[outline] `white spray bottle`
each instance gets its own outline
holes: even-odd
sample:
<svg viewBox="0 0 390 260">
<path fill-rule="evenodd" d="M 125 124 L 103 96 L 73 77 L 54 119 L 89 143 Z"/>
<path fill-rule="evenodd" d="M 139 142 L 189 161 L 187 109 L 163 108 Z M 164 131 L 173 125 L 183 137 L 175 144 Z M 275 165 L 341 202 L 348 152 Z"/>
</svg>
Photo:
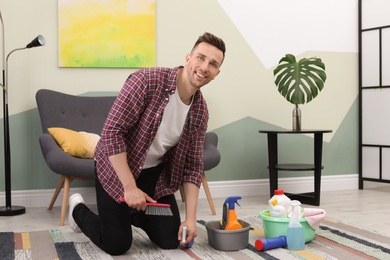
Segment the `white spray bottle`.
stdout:
<svg viewBox="0 0 390 260">
<path fill-rule="evenodd" d="M 292 210 L 292 214 L 290 218 L 290 221 L 288 225 L 286 239 L 287 237 L 287 246 L 289 250 L 304 250 L 305 244 L 305 237 L 304 230 L 302 226 L 299 221 L 301 209 L 300 205 L 302 204 L 298 201 L 296 200 L 292 200 L 294 201 L 291 201 Z"/>
</svg>

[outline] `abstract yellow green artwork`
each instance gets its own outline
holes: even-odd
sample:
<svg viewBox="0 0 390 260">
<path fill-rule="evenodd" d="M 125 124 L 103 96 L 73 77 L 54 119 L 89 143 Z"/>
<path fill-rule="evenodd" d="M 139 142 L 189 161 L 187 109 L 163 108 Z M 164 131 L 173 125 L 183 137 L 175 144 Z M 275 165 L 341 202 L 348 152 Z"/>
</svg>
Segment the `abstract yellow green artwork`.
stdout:
<svg viewBox="0 0 390 260">
<path fill-rule="evenodd" d="M 155 30 L 155 0 L 58 0 L 58 58 L 60 67 L 127 68 L 134 68 L 153 67 L 156 63 Z"/>
</svg>

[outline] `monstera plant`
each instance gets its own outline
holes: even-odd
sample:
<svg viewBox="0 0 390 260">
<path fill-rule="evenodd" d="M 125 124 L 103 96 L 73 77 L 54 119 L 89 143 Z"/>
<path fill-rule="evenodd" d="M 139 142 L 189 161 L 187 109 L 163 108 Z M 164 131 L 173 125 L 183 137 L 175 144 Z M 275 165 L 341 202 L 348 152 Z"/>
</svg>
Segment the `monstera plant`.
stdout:
<svg viewBox="0 0 390 260">
<path fill-rule="evenodd" d="M 279 62 L 278 66 L 274 69 L 275 83 L 279 91 L 286 99 L 286 100 L 295 105 L 293 112 L 293 130 L 301 130 L 301 112 L 298 105 L 308 103 L 314 99 L 324 87 L 326 79 L 325 65 L 320 58 L 315 57 L 307 58 L 303 58 L 297 62 L 295 56 L 291 54 L 286 54 Z"/>
</svg>

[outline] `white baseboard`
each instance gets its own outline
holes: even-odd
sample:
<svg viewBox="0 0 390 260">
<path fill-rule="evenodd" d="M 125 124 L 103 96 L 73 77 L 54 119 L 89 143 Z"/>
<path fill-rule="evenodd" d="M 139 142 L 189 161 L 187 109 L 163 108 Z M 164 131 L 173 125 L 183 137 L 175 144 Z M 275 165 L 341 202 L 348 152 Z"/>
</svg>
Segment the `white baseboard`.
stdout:
<svg viewBox="0 0 390 260">
<path fill-rule="evenodd" d="M 233 195 L 246 196 L 269 195 L 269 180 L 265 179 L 260 180 L 245 180 L 223 181 L 213 181 L 208 183 L 213 198 L 225 198 Z M 44 190 L 31 190 L 13 191 L 11 196 L 12 200 L 11 205 L 19 205 L 27 207 L 48 207 L 55 189 L 46 189 Z M 323 176 L 321 180 L 321 191 L 344 190 L 349 190 L 358 189 L 358 174 L 351 174 L 349 175 L 345 175 Z M 279 179 L 278 186 L 281 189 L 287 190 L 292 193 L 297 192 L 304 192 L 313 191 L 313 177 L 300 177 L 298 178 L 285 178 Z M 91 205 L 96 204 L 95 190 L 92 186 L 87 188 L 71 188 L 70 194 L 77 193 L 81 193 L 86 203 Z M 0 192 L 0 206 L 4 206 L 5 196 L 5 192 Z M 60 206 L 62 201 L 62 191 L 56 201 L 55 206 Z M 203 188 L 201 187 L 199 198 L 206 198 Z M 181 196 L 177 194 L 179 198 Z"/>
<path fill-rule="evenodd" d="M 234 195 L 246 196 L 269 195 L 269 179 L 263 179 L 261 180 L 249 180 L 227 181 L 217 181 L 208 183 L 213 197 L 228 197 Z M 347 190 L 358 189 L 358 174 L 351 174 L 349 175 L 321 176 L 321 191 L 342 190 Z M 278 188 L 281 189 L 287 190 L 292 193 L 309 192 L 314 190 L 314 177 L 296 177 L 294 178 L 283 178 L 278 180 Z M 199 198 L 206 198 L 203 188 L 201 187 Z"/>
<path fill-rule="evenodd" d="M 12 201 L 11 205 L 15 206 L 34 207 L 48 207 L 51 201 L 55 189 L 43 189 L 41 190 L 24 190 L 12 191 L 11 196 Z M 86 203 L 91 205 L 96 204 L 95 188 L 91 187 L 86 187 L 82 188 L 70 188 L 70 194 L 77 193 L 81 193 Z M 63 197 L 63 193 L 62 190 L 59 194 L 54 206 L 61 206 Z M 0 206 L 5 205 L 5 192 L 0 192 Z"/>
</svg>

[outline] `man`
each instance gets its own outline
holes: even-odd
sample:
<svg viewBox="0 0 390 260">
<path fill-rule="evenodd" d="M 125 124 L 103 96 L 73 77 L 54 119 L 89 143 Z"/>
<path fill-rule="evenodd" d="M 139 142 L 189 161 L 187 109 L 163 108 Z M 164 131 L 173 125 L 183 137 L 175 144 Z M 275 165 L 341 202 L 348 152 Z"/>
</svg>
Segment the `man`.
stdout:
<svg viewBox="0 0 390 260">
<path fill-rule="evenodd" d="M 128 77 L 110 111 L 102 131 L 101 138 L 95 150 L 96 174 L 96 190 L 98 215 L 92 212 L 85 204 L 80 194 L 75 194 L 70 197 L 69 208 L 69 224 L 76 232 L 80 230 L 100 248 L 111 255 L 120 255 L 129 250 L 133 240 L 131 228 L 132 225 L 142 228 L 153 242 L 163 249 L 177 248 L 180 243 L 183 227 L 187 227 L 187 243 L 197 236 L 196 225 L 196 210 L 203 169 L 203 147 L 208 118 L 207 106 L 200 89 L 218 75 L 225 56 L 225 44 L 221 39 L 210 33 L 205 33 L 199 37 L 190 53 L 186 55 L 185 65 L 173 68 L 155 68 L 143 69 L 133 73 Z M 145 215 L 146 202 L 155 202 L 169 204 L 174 216 Z M 174 194 L 179 188 L 181 184 L 186 195 L 185 209 L 186 213 L 185 220 L 181 223 L 180 215 Z M 122 197 L 126 203 L 121 202 Z"/>
</svg>

